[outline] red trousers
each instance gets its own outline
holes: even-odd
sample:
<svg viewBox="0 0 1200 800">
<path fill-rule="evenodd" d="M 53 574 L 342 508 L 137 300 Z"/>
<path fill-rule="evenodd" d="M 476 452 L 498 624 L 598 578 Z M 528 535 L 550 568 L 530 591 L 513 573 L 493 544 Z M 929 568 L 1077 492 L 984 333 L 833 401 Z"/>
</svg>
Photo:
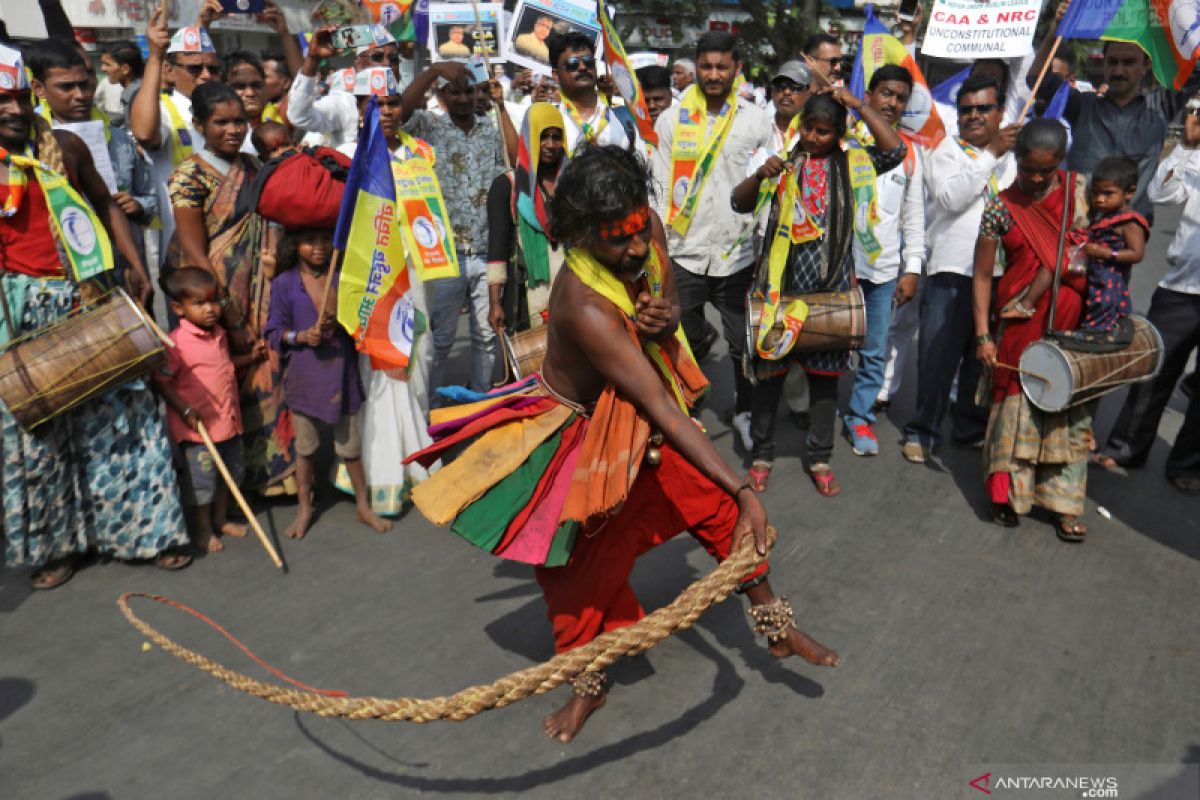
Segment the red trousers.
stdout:
<svg viewBox="0 0 1200 800">
<path fill-rule="evenodd" d="M 568 564 L 561 567 L 539 567 L 536 574 L 546 600 L 557 652 L 563 652 L 585 644 L 600 634 L 636 623 L 645 614 L 628 581 L 637 557 L 686 530 L 719 562 L 729 556 L 738 511 L 736 502 L 669 446 L 662 446 L 662 461 L 656 468 L 644 463 L 622 509 L 604 523 L 586 527 L 577 536 Z M 766 561 L 743 580 L 750 580 L 767 572 Z"/>
</svg>

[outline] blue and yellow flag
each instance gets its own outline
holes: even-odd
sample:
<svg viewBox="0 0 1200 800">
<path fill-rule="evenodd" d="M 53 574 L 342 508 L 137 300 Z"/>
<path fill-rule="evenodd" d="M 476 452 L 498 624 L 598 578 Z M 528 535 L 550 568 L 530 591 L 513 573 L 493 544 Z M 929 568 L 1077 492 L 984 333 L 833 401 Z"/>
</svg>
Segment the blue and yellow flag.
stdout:
<svg viewBox="0 0 1200 800">
<path fill-rule="evenodd" d="M 335 247 L 343 252 L 338 292 L 337 320 L 351 335 L 360 351 L 367 353 L 375 369 L 407 368 L 416 337 L 424 327 L 424 321 L 412 302 L 403 245 L 397 223 L 397 203 L 390 156 L 385 137 L 379 127 L 377 101 L 371 97 L 365 112 L 357 150 L 350 168 L 334 237 Z"/>
</svg>

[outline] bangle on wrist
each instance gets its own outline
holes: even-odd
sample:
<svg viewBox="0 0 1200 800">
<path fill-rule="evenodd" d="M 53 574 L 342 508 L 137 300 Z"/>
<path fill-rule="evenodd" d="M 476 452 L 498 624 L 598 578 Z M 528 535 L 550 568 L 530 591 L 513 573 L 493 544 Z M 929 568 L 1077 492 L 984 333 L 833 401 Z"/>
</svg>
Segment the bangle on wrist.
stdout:
<svg viewBox="0 0 1200 800">
<path fill-rule="evenodd" d="M 298 337 L 298 332 L 293 330 L 286 332 L 284 338 L 286 343 L 293 346 L 296 345 Z"/>
<path fill-rule="evenodd" d="M 753 487 L 749 483 L 745 483 L 740 486 L 732 493 L 732 497 L 736 500 L 738 500 L 740 493 L 744 490 L 749 490 L 753 492 Z"/>
<path fill-rule="evenodd" d="M 975 338 L 975 342 L 977 346 L 981 346 L 988 343 L 991 343 L 993 340 L 989 332 L 979 335 Z"/>
</svg>

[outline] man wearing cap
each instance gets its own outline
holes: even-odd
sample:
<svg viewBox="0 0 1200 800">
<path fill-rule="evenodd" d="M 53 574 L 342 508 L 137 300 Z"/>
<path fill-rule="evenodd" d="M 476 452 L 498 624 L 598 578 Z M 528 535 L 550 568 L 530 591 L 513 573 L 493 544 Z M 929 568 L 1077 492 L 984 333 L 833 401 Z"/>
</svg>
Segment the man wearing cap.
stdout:
<svg viewBox="0 0 1200 800">
<path fill-rule="evenodd" d="M 286 111 L 289 122 L 296 128 L 307 133 L 324 136 L 324 145 L 338 149 L 355 142 L 358 134 L 359 110 L 354 94 L 344 90 L 344 83 L 348 82 L 345 69 L 333 74 L 330 79 L 330 91 L 322 97 L 318 84 L 318 67 L 321 61 L 338 55 L 332 40 L 332 31 L 327 29 L 315 32 L 300 70 L 293 80 L 288 96 Z"/>
<path fill-rule="evenodd" d="M 640 139 L 631 120 L 626 124 L 597 92 L 597 76 L 594 44 L 588 36 L 576 31 L 563 34 L 555 34 L 549 38 L 549 54 L 560 89 L 560 100 L 558 104 L 566 125 L 565 136 L 566 151 L 570 155 L 585 141 L 603 145 L 614 145 L 642 152 Z"/>
<path fill-rule="evenodd" d="M 431 398 L 444 381 L 444 368 L 453 345 L 458 319 L 465 299 L 470 302 L 471 363 L 469 388 L 481 392 L 491 387 L 498 348 L 496 334 L 488 321 L 490 304 L 487 280 L 487 197 L 493 179 L 507 168 L 502 148 L 507 142 L 510 161 L 515 161 L 517 135 L 502 101 L 495 103 L 501 131 L 485 117 L 476 115 L 473 81 L 469 70 L 461 62 L 445 61 L 434 65 L 420 74 L 403 93 L 401 115 L 405 131 L 429 143 L 436 152 L 435 168 L 453 232 L 461 276 L 427 281 L 426 288 L 434 350 L 430 381 Z M 425 94 L 436 82 L 438 99 L 447 111 L 442 116 L 423 109 Z"/>
<path fill-rule="evenodd" d="M 160 566 L 176 570 L 192 560 L 183 549 L 187 539 L 170 460 L 169 447 L 153 394 L 139 382 L 120 386 L 42 423 L 34 434 L 24 430 L 5 404 L 0 404 L 0 449 L 4 454 L 0 525 L 5 534 L 5 563 L 33 566 L 32 587 L 43 590 L 59 586 L 71 576 L 76 559 L 90 549 L 121 559 L 158 558 Z M 19 52 L 0 44 L 0 299 L 0 344 L 28 336 L 71 315 L 83 300 L 95 296 L 95 284 L 109 281 L 103 233 L 126 259 L 125 285 L 136 300 L 146 303 L 152 290 L 125 216 L 96 171 L 86 144 L 70 131 L 56 130 L 34 112 L 24 65 Z"/>
<path fill-rule="evenodd" d="M 737 93 L 742 65 L 735 37 L 725 31 L 708 31 L 698 39 L 696 61 L 699 80 L 684 93 L 677 108 L 660 116 L 654 128 L 659 140 L 650 163 L 658 186 L 656 209 L 667 225 L 669 251 L 673 262 L 684 331 L 691 343 L 705 339 L 703 307 L 710 302 L 720 313 L 724 336 L 728 345 L 735 379 L 734 425 L 749 450 L 751 387 L 740 366 L 745 340 L 745 299 L 752 277 L 756 242 L 742 233 L 754 224 L 753 215 L 735 213 L 730 206 L 733 189 L 745 179 L 751 152 L 770 149 L 774 145 L 773 126 L 765 111 Z"/>
<path fill-rule="evenodd" d="M 199 27 L 182 28 L 169 36 L 165 16 L 160 8 L 154 12 L 147 29 L 149 56 L 145 64 L 142 84 L 130 108 L 130 129 L 136 139 L 150 153 L 157 178 L 165 184 L 176 166 L 202 144 L 193 124 L 190 96 L 195 87 L 210 81 L 220 81 L 222 74 L 221 64 L 207 30 Z M 159 88 L 164 72 L 175 89 L 168 95 L 160 95 Z"/>
</svg>

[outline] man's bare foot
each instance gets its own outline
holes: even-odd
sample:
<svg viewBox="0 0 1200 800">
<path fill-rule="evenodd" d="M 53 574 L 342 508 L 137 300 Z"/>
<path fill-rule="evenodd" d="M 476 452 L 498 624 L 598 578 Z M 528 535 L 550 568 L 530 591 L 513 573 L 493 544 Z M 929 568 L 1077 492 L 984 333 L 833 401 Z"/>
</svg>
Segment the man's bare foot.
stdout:
<svg viewBox="0 0 1200 800">
<path fill-rule="evenodd" d="M 370 509 L 359 506 L 357 510 L 357 517 L 360 522 L 369 526 L 376 532 L 381 534 L 389 532 L 392 528 L 392 522 L 383 519 Z"/>
<path fill-rule="evenodd" d="M 602 693 L 596 696 L 581 696 L 573 694 L 571 700 L 561 708 L 552 714 L 547 716 L 544 721 L 544 728 L 546 735 L 563 743 L 569 743 L 579 732 L 590 715 L 604 705 L 606 700 L 606 693 Z"/>
<path fill-rule="evenodd" d="M 301 508 L 298 512 L 296 517 L 292 524 L 286 530 L 286 537 L 294 539 L 302 539 L 306 534 L 311 521 L 312 513 L 311 509 L 305 509 Z"/>
<path fill-rule="evenodd" d="M 786 639 L 769 645 L 769 651 L 772 656 L 780 659 L 795 655 L 799 656 L 810 663 L 819 666 L 835 667 L 840 665 L 840 657 L 835 651 L 826 647 L 797 628 L 793 625 L 788 628 Z"/>
<path fill-rule="evenodd" d="M 198 550 L 203 553 L 215 553 L 223 550 L 224 546 L 220 541 L 218 537 L 211 532 L 198 534 L 193 543 Z"/>
<path fill-rule="evenodd" d="M 236 538 L 245 538 L 247 534 L 247 526 L 242 524 L 230 522 L 227 521 L 219 526 L 221 535 Z"/>
</svg>

